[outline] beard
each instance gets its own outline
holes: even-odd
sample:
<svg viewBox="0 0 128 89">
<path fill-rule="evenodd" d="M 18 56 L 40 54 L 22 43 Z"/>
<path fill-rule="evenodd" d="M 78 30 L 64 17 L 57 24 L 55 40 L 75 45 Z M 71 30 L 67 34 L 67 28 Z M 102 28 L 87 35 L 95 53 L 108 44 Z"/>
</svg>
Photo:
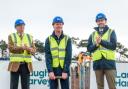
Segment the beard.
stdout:
<svg viewBox="0 0 128 89">
<path fill-rule="evenodd" d="M 99 24 L 98 27 L 102 29 L 103 28 L 107 25 L 101 24 Z"/>
</svg>

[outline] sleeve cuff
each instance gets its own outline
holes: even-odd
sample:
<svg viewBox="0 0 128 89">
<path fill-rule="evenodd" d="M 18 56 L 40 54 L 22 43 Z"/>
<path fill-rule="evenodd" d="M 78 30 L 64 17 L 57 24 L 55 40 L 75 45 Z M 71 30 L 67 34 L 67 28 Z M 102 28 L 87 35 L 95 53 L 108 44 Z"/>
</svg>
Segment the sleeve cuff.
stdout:
<svg viewBox="0 0 128 89">
<path fill-rule="evenodd" d="M 48 69 L 48 73 L 53 72 L 53 70 L 52 69 Z"/>
</svg>

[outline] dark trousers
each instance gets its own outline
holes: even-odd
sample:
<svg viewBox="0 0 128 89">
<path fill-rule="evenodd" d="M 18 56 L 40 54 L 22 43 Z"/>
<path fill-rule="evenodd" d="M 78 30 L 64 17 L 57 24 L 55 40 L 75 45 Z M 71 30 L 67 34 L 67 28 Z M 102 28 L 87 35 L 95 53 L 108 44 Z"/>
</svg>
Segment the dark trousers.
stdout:
<svg viewBox="0 0 128 89">
<path fill-rule="evenodd" d="M 10 89 L 18 89 L 19 77 L 20 75 L 21 79 L 21 85 L 22 89 L 29 89 L 29 85 L 30 73 L 29 71 L 26 63 L 22 63 L 24 64 L 20 64 L 20 66 L 17 72 L 12 72 L 10 73 L 11 77 L 10 82 Z"/>
<path fill-rule="evenodd" d="M 69 78 L 65 79 L 67 80 L 60 79 L 60 81 L 56 80 L 58 79 L 54 80 L 49 80 L 50 85 L 50 89 L 58 89 L 58 85 L 59 83 L 57 82 L 61 82 L 60 83 L 59 87 L 61 84 L 61 89 L 69 89 Z"/>
</svg>

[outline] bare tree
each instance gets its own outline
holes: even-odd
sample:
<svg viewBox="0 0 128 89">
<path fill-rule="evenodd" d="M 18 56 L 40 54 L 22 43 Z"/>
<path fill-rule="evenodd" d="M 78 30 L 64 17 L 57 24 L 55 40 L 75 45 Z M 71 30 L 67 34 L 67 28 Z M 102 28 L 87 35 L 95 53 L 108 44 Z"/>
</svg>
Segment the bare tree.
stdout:
<svg viewBox="0 0 128 89">
<path fill-rule="evenodd" d="M 128 58 L 128 53 L 127 55 L 128 49 L 128 48 L 127 48 L 119 42 L 117 42 L 117 45 L 116 52 L 120 54 L 119 58 L 118 58 L 121 62 L 121 58 L 123 58 L 121 57 Z"/>
<path fill-rule="evenodd" d="M 37 51 L 33 56 L 34 56 L 34 58 L 40 61 L 42 60 L 42 56 L 38 54 L 43 54 L 44 52 L 44 43 L 39 40 L 36 39 L 35 42 L 35 44 Z"/>
<path fill-rule="evenodd" d="M 3 40 L 0 41 L 0 46 L 2 57 L 4 56 L 4 51 L 7 50 L 7 45 L 5 41 Z"/>
</svg>

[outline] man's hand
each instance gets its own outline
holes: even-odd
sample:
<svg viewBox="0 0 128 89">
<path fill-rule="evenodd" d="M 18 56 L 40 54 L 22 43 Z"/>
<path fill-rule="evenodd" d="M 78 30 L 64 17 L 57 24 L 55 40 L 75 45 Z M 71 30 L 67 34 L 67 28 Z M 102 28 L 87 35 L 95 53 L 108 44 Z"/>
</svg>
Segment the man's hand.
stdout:
<svg viewBox="0 0 128 89">
<path fill-rule="evenodd" d="M 31 48 L 29 48 L 29 52 L 32 54 L 33 54 L 37 51 L 35 49 Z"/>
<path fill-rule="evenodd" d="M 99 37 L 96 37 L 96 46 L 99 46 L 100 43 L 102 39 L 101 40 L 101 36 L 97 36 Z"/>
<path fill-rule="evenodd" d="M 29 47 L 28 46 L 24 44 L 23 47 L 22 45 L 23 50 L 29 51 Z"/>
<path fill-rule="evenodd" d="M 65 74 L 63 71 L 62 75 L 62 79 L 65 79 L 63 80 L 67 79 L 68 76 L 66 72 Z"/>
<path fill-rule="evenodd" d="M 49 79 L 54 80 L 56 79 L 54 73 L 55 72 L 50 72 L 49 75 Z"/>
<path fill-rule="evenodd" d="M 33 54 L 37 51 L 36 50 L 32 48 L 27 46 L 28 45 L 24 45 L 22 48 L 24 49 L 22 50 L 25 50 L 31 53 L 32 54 Z"/>
</svg>

